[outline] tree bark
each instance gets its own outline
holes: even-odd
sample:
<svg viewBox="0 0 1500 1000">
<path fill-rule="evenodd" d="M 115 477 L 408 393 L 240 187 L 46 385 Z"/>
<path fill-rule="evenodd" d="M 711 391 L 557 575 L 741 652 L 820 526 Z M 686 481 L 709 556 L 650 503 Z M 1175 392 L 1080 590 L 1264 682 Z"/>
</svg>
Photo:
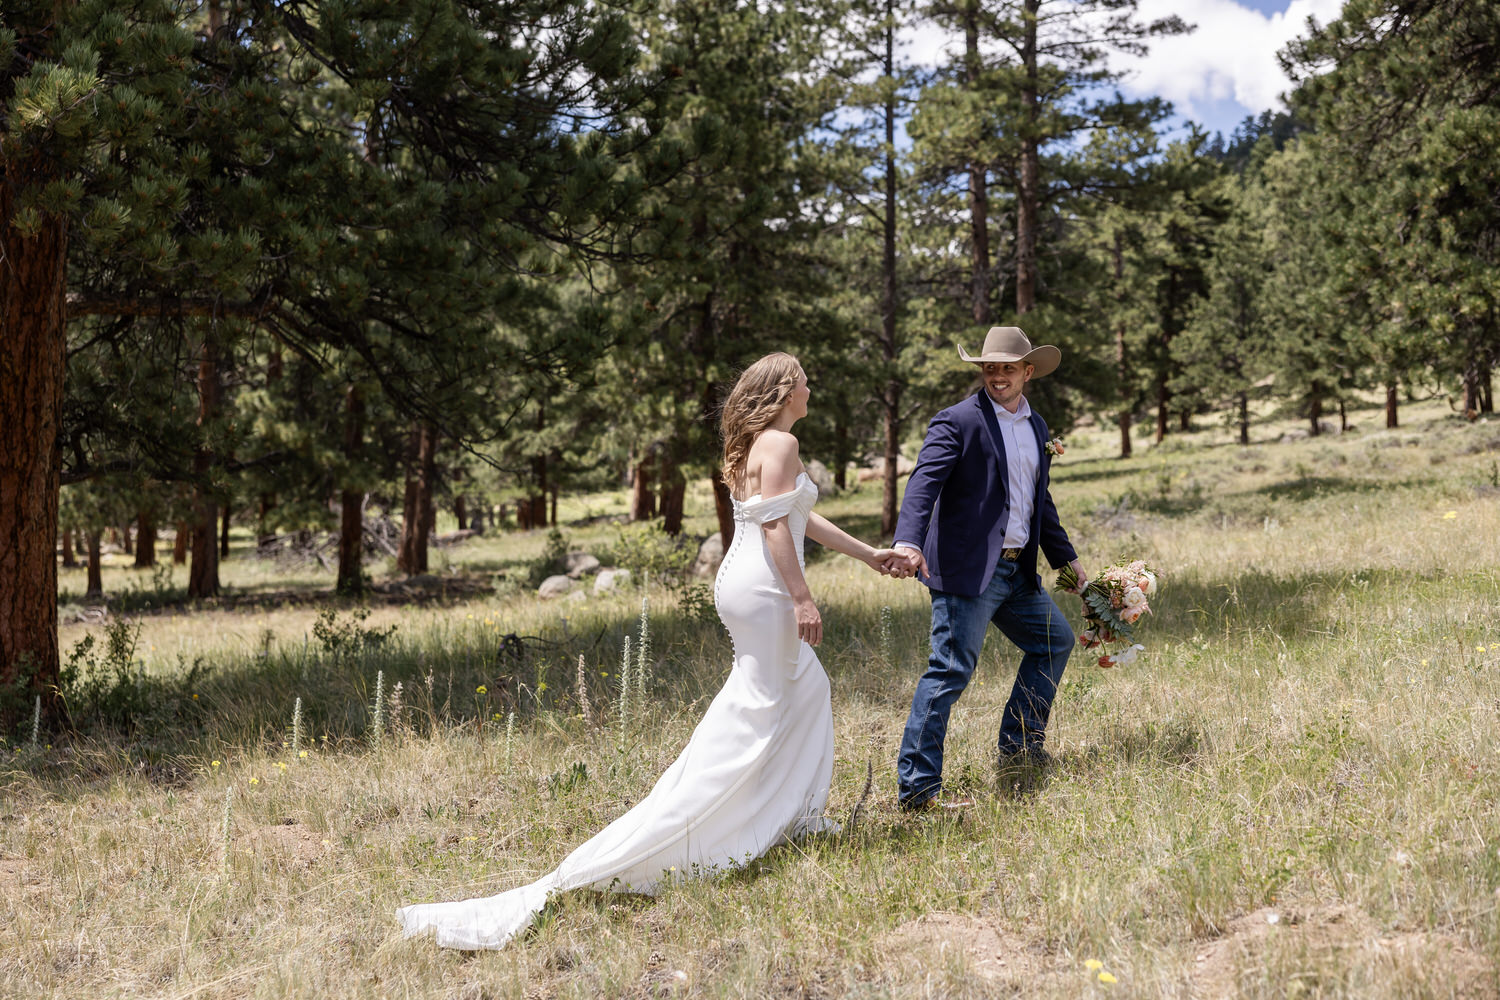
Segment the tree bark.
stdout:
<svg viewBox="0 0 1500 1000">
<path fill-rule="evenodd" d="M 659 507 L 663 522 L 663 529 L 669 535 L 676 538 L 682 531 L 683 525 L 686 481 L 669 448 L 664 450 L 659 459 Z"/>
<path fill-rule="evenodd" d="M 457 530 L 462 531 L 467 530 L 468 523 L 466 499 L 462 493 L 457 493 L 453 499 L 453 510 L 457 526 Z"/>
<path fill-rule="evenodd" d="M 72 529 L 66 528 L 61 532 L 62 564 L 64 568 L 76 568 L 78 564 L 74 550 Z"/>
<path fill-rule="evenodd" d="M 894 533 L 898 516 L 897 491 L 897 464 L 900 433 L 900 407 L 904 387 L 894 368 L 899 352 L 897 338 L 897 283 L 896 260 L 897 216 L 897 171 L 894 153 L 896 112 L 895 98 L 892 94 L 887 96 L 883 110 L 885 135 L 884 176 L 884 201 L 880 348 L 884 365 L 892 374 L 887 379 L 881 395 L 883 414 L 884 447 L 883 454 L 885 472 L 882 485 L 881 530 L 883 536 L 889 537 Z M 895 9 L 893 0 L 886 0 L 884 71 L 888 77 L 895 77 L 894 37 Z"/>
<path fill-rule="evenodd" d="M 733 515 L 732 495 L 722 475 L 722 468 L 715 466 L 711 476 L 711 483 L 715 499 L 715 510 L 721 538 L 723 542 L 723 551 L 727 552 L 735 534 L 735 523 Z"/>
<path fill-rule="evenodd" d="M 86 533 L 87 545 L 87 582 L 85 599 L 103 600 L 102 575 L 102 532 L 96 528 Z"/>
<path fill-rule="evenodd" d="M 1249 431 L 1248 396 L 1248 391 L 1241 390 L 1238 394 L 1238 426 L 1239 430 L 1238 441 L 1243 446 L 1248 446 L 1250 442 Z"/>
<path fill-rule="evenodd" d="M 176 524 L 173 548 L 173 564 L 180 565 L 187 563 L 188 543 L 191 531 L 189 522 L 181 521 Z"/>
<path fill-rule="evenodd" d="M 1117 229 L 1114 234 L 1112 255 L 1115 287 L 1114 295 L 1117 315 L 1114 334 L 1116 368 L 1122 395 L 1121 406 L 1117 420 L 1120 430 L 1120 458 L 1131 458 L 1133 451 L 1131 436 L 1132 415 L 1130 402 L 1134 394 L 1131 388 L 1129 357 L 1124 314 L 1125 291 L 1123 277 L 1124 272 L 1123 255 L 1123 232 Z"/>
<path fill-rule="evenodd" d="M 364 575 L 362 569 L 363 545 L 363 509 L 365 494 L 347 481 L 359 462 L 363 439 L 364 404 L 358 386 L 351 384 L 346 392 L 344 438 L 344 453 L 348 469 L 346 481 L 341 490 L 341 518 L 336 589 L 342 593 L 358 593 L 364 590 Z"/>
<path fill-rule="evenodd" d="M 631 484 L 630 519 L 634 522 L 649 521 L 656 515 L 655 495 L 652 486 L 655 471 L 657 446 L 654 445 L 644 449 L 632 469 Z"/>
<path fill-rule="evenodd" d="M 217 595 L 220 588 L 218 570 L 217 521 L 219 506 L 209 489 L 214 457 L 208 438 L 211 423 L 218 413 L 220 395 L 217 346 L 211 332 L 206 334 L 201 348 L 197 387 L 199 399 L 198 423 L 202 436 L 195 454 L 194 463 L 196 520 L 192 528 L 192 546 L 187 595 L 190 599 L 202 599 Z"/>
<path fill-rule="evenodd" d="M 156 526 L 154 515 L 142 510 L 138 515 L 136 547 L 134 564 L 135 568 L 150 568 L 156 565 Z"/>
<path fill-rule="evenodd" d="M 1021 94 L 1024 116 L 1017 201 L 1016 250 L 1016 303 L 1018 315 L 1024 316 L 1035 306 L 1037 279 L 1037 245 L 1040 214 L 1039 111 L 1039 76 L 1037 18 L 1041 0 L 1023 0 L 1021 57 L 1025 79 Z"/>
<path fill-rule="evenodd" d="M 408 452 L 413 460 L 408 468 L 403 513 L 403 534 L 397 568 L 409 576 L 428 572 L 428 546 L 432 513 L 432 489 L 434 484 L 437 437 L 436 427 L 423 422 L 412 434 L 414 445 Z"/>
<path fill-rule="evenodd" d="M 986 329 L 990 324 L 989 285 L 990 258 L 988 224 L 987 165 L 976 158 L 968 163 L 968 197 L 971 233 L 971 311 L 976 325 Z M 964 62 L 966 83 L 976 90 L 983 64 L 979 48 L 978 0 L 965 0 L 962 11 L 965 40 Z"/>
<path fill-rule="evenodd" d="M 227 503 L 222 510 L 222 518 L 220 532 L 220 553 L 221 559 L 226 557 L 230 554 L 231 508 Z"/>
<path fill-rule="evenodd" d="M 42 695 L 45 704 L 52 708 L 59 672 L 56 545 L 60 480 L 58 434 L 61 420 L 65 366 L 65 299 L 68 228 L 65 220 L 44 215 L 40 230 L 27 239 L 12 224 L 19 187 L 48 181 L 57 168 L 44 153 L 37 152 L 20 162 L 7 162 L 0 174 L 0 345 L 0 509 L 0 641 L 0 683 Z M 16 720 L 0 717 L 0 729 Z"/>
<path fill-rule="evenodd" d="M 1398 385 L 1393 379 L 1385 384 L 1385 425 L 1389 430 L 1398 427 Z"/>
</svg>

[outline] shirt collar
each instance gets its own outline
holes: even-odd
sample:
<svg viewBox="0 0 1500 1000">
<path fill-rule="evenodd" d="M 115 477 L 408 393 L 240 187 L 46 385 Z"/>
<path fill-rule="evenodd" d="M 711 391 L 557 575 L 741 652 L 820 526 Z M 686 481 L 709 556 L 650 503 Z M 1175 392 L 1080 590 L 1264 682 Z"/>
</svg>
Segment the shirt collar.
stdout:
<svg viewBox="0 0 1500 1000">
<path fill-rule="evenodd" d="M 1018 423 L 1025 420 L 1029 420 L 1032 411 L 1024 394 L 1016 412 L 1012 413 L 996 402 L 986 393 L 985 397 L 992 407 L 998 419 Z"/>
</svg>

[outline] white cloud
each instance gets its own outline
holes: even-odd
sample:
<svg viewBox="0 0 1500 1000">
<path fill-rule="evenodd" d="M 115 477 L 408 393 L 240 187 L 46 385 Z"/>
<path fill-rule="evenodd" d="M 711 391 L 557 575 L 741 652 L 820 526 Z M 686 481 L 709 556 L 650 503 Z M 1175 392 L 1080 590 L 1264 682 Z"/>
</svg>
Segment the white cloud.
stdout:
<svg viewBox="0 0 1500 1000">
<path fill-rule="evenodd" d="M 1281 106 L 1280 95 L 1291 86 L 1276 60 L 1277 52 L 1295 37 L 1305 34 L 1309 15 L 1324 25 L 1339 15 L 1342 0 L 1291 0 L 1285 12 L 1264 14 L 1228 0 L 1140 0 L 1139 13 L 1144 21 L 1175 14 L 1197 29 L 1189 34 L 1154 41 L 1146 57 L 1117 57 L 1115 66 L 1128 72 L 1121 89 L 1135 96 L 1154 94 L 1172 101 L 1179 113 L 1191 119 L 1202 114 L 1210 103 L 1232 100 L 1250 114 Z"/>
</svg>

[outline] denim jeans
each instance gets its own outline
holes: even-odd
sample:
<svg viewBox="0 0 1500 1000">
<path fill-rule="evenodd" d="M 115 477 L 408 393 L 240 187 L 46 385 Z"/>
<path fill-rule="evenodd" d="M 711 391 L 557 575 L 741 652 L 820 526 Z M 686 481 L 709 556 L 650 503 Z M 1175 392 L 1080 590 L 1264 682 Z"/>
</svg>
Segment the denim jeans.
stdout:
<svg viewBox="0 0 1500 1000">
<path fill-rule="evenodd" d="M 931 655 L 927 669 L 917 685 L 898 758 L 898 796 L 903 803 L 916 805 L 940 792 L 944 742 L 950 710 L 973 676 L 989 623 L 1020 648 L 1023 655 L 997 738 L 1000 754 L 1042 748 L 1051 704 L 1074 643 L 1074 632 L 1050 595 L 1036 586 L 1034 576 L 1013 562 L 1001 560 L 986 591 L 974 598 L 933 590 Z"/>
</svg>

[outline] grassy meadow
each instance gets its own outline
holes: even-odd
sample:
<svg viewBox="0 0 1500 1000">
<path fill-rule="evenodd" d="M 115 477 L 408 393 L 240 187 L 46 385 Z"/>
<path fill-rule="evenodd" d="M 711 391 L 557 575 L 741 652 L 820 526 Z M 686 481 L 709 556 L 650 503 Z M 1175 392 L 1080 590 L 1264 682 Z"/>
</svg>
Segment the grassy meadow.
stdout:
<svg viewBox="0 0 1500 1000">
<path fill-rule="evenodd" d="M 1127 667 L 1104 671 L 1076 650 L 1055 705 L 1048 741 L 1060 766 L 1022 786 L 994 772 L 992 746 L 1017 656 L 994 635 L 949 728 L 946 782 L 978 800 L 961 814 L 907 816 L 894 808 L 894 754 L 927 644 L 926 590 L 825 553 L 810 560 L 809 578 L 827 627 L 820 655 L 833 683 L 837 758 L 829 809 L 845 829 L 778 849 L 746 868 L 652 898 L 577 892 L 558 897 L 528 937 L 500 952 L 458 953 L 399 938 L 392 911 L 401 904 L 500 892 L 539 876 L 644 793 L 681 748 L 729 666 L 730 643 L 694 591 L 660 586 L 539 602 L 532 581 L 547 533 L 492 534 L 433 551 L 433 577 L 409 587 L 376 564 L 377 593 L 358 604 L 331 597 L 332 574 L 318 565 L 256 560 L 242 538 L 222 570 L 227 596 L 203 609 L 176 601 L 186 574 L 106 568 L 109 610 L 84 606 L 82 570 L 62 572 L 63 650 L 99 687 L 99 715 L 133 719 L 127 730 L 80 723 L 80 737 L 9 732 L 0 764 L 0 995 L 6 997 L 1154 997 L 1500 997 L 1500 422 L 1465 423 L 1437 401 L 1404 406 L 1400 430 L 1385 431 L 1379 409 L 1355 410 L 1349 434 L 1282 441 L 1300 423 L 1263 421 L 1246 449 L 1213 421 L 1121 462 L 1112 429 L 1081 429 L 1055 464 L 1053 495 L 1087 569 L 1143 557 L 1162 573 L 1162 590 L 1140 632 L 1148 654 Z M 560 517 L 570 549 L 621 552 L 624 494 L 564 499 Z M 876 536 L 879 484 L 867 484 L 818 508 L 864 538 Z M 621 699 L 622 644 L 639 652 L 642 597 L 648 601 L 649 656 Z M 690 496 L 689 534 L 714 530 L 707 492 Z"/>
</svg>

